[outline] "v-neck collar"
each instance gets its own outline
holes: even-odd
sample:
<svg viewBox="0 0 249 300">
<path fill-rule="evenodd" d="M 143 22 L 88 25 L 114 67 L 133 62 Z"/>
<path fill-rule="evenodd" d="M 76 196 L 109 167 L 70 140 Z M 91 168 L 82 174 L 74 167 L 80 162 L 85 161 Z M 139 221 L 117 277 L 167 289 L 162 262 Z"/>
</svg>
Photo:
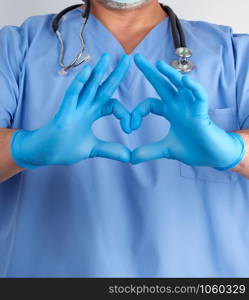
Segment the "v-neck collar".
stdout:
<svg viewBox="0 0 249 300">
<path fill-rule="evenodd" d="M 96 36 L 98 40 L 98 44 L 104 46 L 104 47 L 108 53 L 117 55 L 117 51 L 119 55 L 125 54 L 125 50 L 121 44 L 111 31 L 98 19 L 94 15 L 90 13 L 88 21 L 86 28 L 89 27 L 89 31 L 88 34 Z M 137 52 L 141 53 L 141 50 L 145 50 L 152 47 L 156 47 L 154 43 L 160 44 L 161 36 L 163 33 L 166 36 L 169 29 L 169 16 L 164 19 L 149 31 L 140 43 L 134 48 L 132 52 L 127 55 L 134 56 Z M 83 9 L 81 8 L 76 8 L 82 13 Z M 152 41 L 154 45 L 150 45 Z"/>
</svg>

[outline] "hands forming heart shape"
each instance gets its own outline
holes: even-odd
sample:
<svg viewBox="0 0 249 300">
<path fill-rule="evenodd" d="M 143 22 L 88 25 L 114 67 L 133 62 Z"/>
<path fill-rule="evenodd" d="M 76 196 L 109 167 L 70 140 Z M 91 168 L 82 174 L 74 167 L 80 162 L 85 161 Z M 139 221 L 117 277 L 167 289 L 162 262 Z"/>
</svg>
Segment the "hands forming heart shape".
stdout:
<svg viewBox="0 0 249 300">
<path fill-rule="evenodd" d="M 244 143 L 240 135 L 233 133 L 228 133 L 214 124 L 208 116 L 208 95 L 199 83 L 193 80 L 188 76 L 183 75 L 162 61 L 158 61 L 155 67 L 139 54 L 135 55 L 135 63 L 156 90 L 160 99 L 150 98 L 146 99 L 135 108 L 131 113 L 117 100 L 111 98 L 128 71 L 131 58 L 125 54 L 114 70 L 105 81 L 101 83 L 109 65 L 110 58 L 108 54 L 103 54 L 93 71 L 90 66 L 84 66 L 75 78 L 67 90 L 58 113 L 48 124 L 39 129 L 32 131 L 19 130 L 12 137 L 11 151 L 14 159 L 19 166 L 25 168 L 34 168 L 49 165 L 69 165 L 92 157 L 104 157 L 134 164 L 161 158 L 175 159 L 190 165 L 217 167 L 222 170 L 233 167 L 244 157 Z M 95 121 L 105 116 L 113 114 L 120 121 L 122 130 L 128 134 L 139 129 L 145 116 L 151 113 L 165 117 L 171 124 L 170 130 L 166 137 L 160 141 L 140 147 L 131 152 L 126 146 L 101 140 L 96 137 L 92 131 L 92 126 Z"/>
</svg>

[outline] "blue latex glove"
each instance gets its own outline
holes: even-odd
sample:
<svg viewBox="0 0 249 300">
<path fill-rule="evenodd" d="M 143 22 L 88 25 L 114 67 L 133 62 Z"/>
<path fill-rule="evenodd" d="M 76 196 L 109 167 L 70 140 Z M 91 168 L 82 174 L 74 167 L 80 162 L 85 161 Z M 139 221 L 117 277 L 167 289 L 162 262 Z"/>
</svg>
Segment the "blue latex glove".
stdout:
<svg viewBox="0 0 249 300">
<path fill-rule="evenodd" d="M 104 76 L 109 66 L 110 58 L 109 54 L 104 54 L 99 61 L 95 68 L 92 71 L 90 66 L 85 65 L 75 78 L 69 87 L 66 92 L 60 108 L 54 119 L 42 128 L 32 131 L 20 130 L 13 134 L 11 145 L 11 152 L 16 164 L 23 168 L 32 168 L 49 165 L 69 165 L 89 158 L 98 157 L 103 157 L 126 162 L 130 162 L 130 150 L 125 146 L 100 140 L 92 133 L 92 126 L 94 122 L 104 116 L 112 114 L 120 120 L 122 129 L 127 133 L 131 133 L 130 124 L 130 113 L 116 100 L 110 98 L 125 76 L 129 68 L 130 63 L 130 59 L 128 55 L 124 55 L 112 74 L 101 84 Z"/>
<path fill-rule="evenodd" d="M 173 68 L 162 61 L 157 62 L 155 69 L 149 62 L 139 54 L 135 56 L 136 64 L 150 82 L 157 92 L 161 99 L 147 99 L 136 107 L 132 114 L 132 121 L 131 126 L 133 130 L 137 130 L 141 126 L 143 117 L 150 113 L 156 114 L 165 118 L 169 121 L 171 126 L 168 135 L 163 139 L 155 143 L 143 146 L 134 150 L 132 156 L 132 163 L 135 164 L 150 160 L 161 158 L 175 159 L 192 166 L 207 166 L 214 167 L 220 170 L 224 170 L 232 168 L 238 164 L 242 159 L 245 152 L 245 148 L 243 140 L 241 136 L 235 133 L 227 133 L 211 121 L 208 114 L 208 96 L 206 92 L 199 83 L 193 80 L 188 76 L 184 76 Z"/>
</svg>

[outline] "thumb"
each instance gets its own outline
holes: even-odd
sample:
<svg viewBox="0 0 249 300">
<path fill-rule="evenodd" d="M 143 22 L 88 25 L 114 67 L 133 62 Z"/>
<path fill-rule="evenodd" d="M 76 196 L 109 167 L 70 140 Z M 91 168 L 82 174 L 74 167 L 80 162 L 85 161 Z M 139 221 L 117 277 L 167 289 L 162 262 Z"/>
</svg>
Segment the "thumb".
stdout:
<svg viewBox="0 0 249 300">
<path fill-rule="evenodd" d="M 111 159 L 116 160 L 123 162 L 130 162 L 131 155 L 131 151 L 125 146 L 121 144 L 108 142 L 98 139 L 96 145 L 92 151 L 89 157 L 92 158 L 99 157 Z"/>
<path fill-rule="evenodd" d="M 166 158 L 170 159 L 171 157 L 169 149 L 166 146 L 165 139 L 162 140 L 158 142 L 145 145 L 135 149 L 132 154 L 131 159 L 131 163 L 133 164 L 137 164 L 157 159 Z"/>
</svg>

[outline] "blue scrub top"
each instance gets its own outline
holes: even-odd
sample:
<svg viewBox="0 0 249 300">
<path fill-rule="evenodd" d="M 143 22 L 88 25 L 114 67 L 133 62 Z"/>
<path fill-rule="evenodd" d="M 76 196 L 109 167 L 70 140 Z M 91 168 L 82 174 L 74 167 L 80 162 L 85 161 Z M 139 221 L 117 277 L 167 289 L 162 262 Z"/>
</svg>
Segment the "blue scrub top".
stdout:
<svg viewBox="0 0 249 300">
<path fill-rule="evenodd" d="M 52 166 L 29 170 L 17 175 L 0 185 L 0 276 L 69 277 L 249 277 L 249 181 L 238 174 L 229 171 L 221 172 L 209 167 L 190 167 L 178 161 L 165 159 L 152 161 L 135 166 L 101 158 L 94 158 L 69 166 Z M 58 75 L 59 43 L 51 27 L 52 15 L 30 17 L 20 27 L 6 26 L 0 32 L 0 127 L 31 130 L 41 127 L 53 118 L 59 107 L 68 86 L 81 67 L 76 68 L 64 77 Z M 249 127 L 249 34 L 233 34 L 230 27 L 199 21 L 181 20 L 185 30 L 187 43 L 194 53 L 192 59 L 198 67 L 188 75 L 199 81 L 209 93 L 210 118 L 227 132 Z M 111 116 L 95 122 L 94 131 L 99 138 L 122 143 L 132 149 L 139 145 L 158 140 L 166 135 L 170 124 L 161 117 L 150 115 L 145 120 L 141 129 L 129 135 L 122 132 L 116 119 Z M 86 53 L 93 55 L 89 65 L 94 66 L 102 53 L 107 51 L 112 57 L 110 73 L 124 52 L 120 44 L 108 29 L 91 14 L 85 31 Z M 130 55 L 141 53 L 152 62 L 162 59 L 169 63 L 176 58 L 169 20 L 167 17 L 151 31 Z M 129 73 L 114 95 L 130 110 L 147 97 L 159 97 L 132 61 Z M 80 48 L 79 32 L 82 21 L 80 8 L 67 15 L 61 28 L 66 44 L 65 62 L 69 63 Z"/>
</svg>

